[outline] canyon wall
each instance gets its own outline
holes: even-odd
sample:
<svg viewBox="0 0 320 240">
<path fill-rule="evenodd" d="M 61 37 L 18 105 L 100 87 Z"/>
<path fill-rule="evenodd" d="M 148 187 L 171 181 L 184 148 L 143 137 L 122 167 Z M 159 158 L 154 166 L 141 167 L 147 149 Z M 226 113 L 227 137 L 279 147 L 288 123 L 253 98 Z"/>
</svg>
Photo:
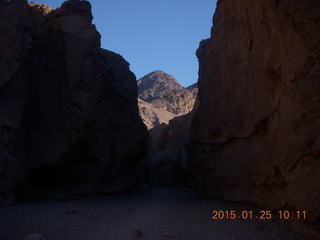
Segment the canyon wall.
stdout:
<svg viewBox="0 0 320 240">
<path fill-rule="evenodd" d="M 137 87 L 135 75 L 129 70 L 129 64 L 119 55 L 100 48 L 100 36 L 92 22 L 91 6 L 89 2 L 76 0 L 68 1 L 55 11 L 46 5 L 30 4 L 21 0 L 1 1 L 0 2 L 1 23 L 0 28 L 0 170 L 0 203 L 10 203 L 31 193 L 35 188 L 64 190 L 70 194 L 83 194 L 99 192 L 118 192 L 127 191 L 132 183 L 132 177 L 135 166 L 144 156 L 147 150 L 149 135 L 139 116 L 137 100 Z"/>
<path fill-rule="evenodd" d="M 254 203 L 272 209 L 287 209 L 307 211 L 309 222 L 319 223 L 320 213 L 320 85 L 320 2 L 316 0 L 300 0 L 296 1 L 284 0 L 219 0 L 213 22 L 210 39 L 202 41 L 197 52 L 200 66 L 198 87 L 200 103 L 193 120 L 191 132 L 192 147 L 190 153 L 196 167 L 195 182 L 198 192 L 211 196 L 219 195 L 229 200 Z"/>
<path fill-rule="evenodd" d="M 191 184 L 191 180 L 192 164 L 189 164 L 188 159 L 188 154 L 190 142 L 190 129 L 192 120 L 196 107 L 191 112 L 185 115 L 174 118 L 170 120 L 168 125 L 160 125 L 155 127 L 149 131 L 152 139 L 150 150 L 149 168 L 150 174 L 150 183 L 157 185 L 169 185 L 186 186 Z"/>
</svg>

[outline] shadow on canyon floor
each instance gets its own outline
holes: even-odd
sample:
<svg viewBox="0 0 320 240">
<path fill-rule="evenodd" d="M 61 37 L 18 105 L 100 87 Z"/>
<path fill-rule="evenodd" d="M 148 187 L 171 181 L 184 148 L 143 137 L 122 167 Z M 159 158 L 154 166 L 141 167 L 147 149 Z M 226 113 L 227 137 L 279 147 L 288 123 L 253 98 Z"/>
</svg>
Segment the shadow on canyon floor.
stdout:
<svg viewBox="0 0 320 240">
<path fill-rule="evenodd" d="M 172 187 L 146 187 L 144 191 L 133 195 L 117 197 L 113 196 L 103 197 L 95 197 L 78 200 L 54 201 L 40 201 L 13 206 L 0 208 L 0 240 L 16 240 L 21 239 L 30 234 L 40 234 L 47 240 L 86 240 L 90 239 L 101 240 L 121 240 L 137 238 L 142 239 L 165 239 L 188 240 L 195 239 L 199 240 L 224 239 L 290 239 L 301 240 L 306 238 L 288 229 L 288 224 L 275 217 L 271 220 L 249 219 L 232 219 L 212 220 L 212 210 L 235 211 L 239 213 L 245 210 L 258 214 L 260 210 L 246 205 L 225 202 L 219 199 L 204 199 L 194 195 L 191 189 Z"/>
</svg>

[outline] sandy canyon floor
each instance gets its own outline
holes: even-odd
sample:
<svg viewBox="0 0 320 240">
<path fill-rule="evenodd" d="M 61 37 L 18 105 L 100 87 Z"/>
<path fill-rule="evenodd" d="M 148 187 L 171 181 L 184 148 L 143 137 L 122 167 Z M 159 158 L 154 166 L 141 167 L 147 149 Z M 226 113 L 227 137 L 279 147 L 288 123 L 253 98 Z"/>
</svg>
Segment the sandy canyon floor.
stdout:
<svg viewBox="0 0 320 240">
<path fill-rule="evenodd" d="M 57 201 L 38 201 L 21 205 L 0 208 L 0 240 L 23 240 L 28 234 L 40 234 L 47 240 L 124 240 L 128 239 L 155 240 L 171 239 L 178 240 L 207 240 L 238 239 L 282 239 L 301 240 L 306 238 L 289 229 L 287 223 L 278 219 L 267 220 L 253 219 L 234 219 L 212 220 L 212 210 L 236 211 L 251 210 L 256 214 L 259 210 L 246 205 L 230 203 L 219 199 L 204 199 L 194 195 L 191 189 L 158 187 L 147 188 L 143 193 L 126 196 L 115 197 L 111 196 L 87 198 L 79 200 Z"/>
</svg>

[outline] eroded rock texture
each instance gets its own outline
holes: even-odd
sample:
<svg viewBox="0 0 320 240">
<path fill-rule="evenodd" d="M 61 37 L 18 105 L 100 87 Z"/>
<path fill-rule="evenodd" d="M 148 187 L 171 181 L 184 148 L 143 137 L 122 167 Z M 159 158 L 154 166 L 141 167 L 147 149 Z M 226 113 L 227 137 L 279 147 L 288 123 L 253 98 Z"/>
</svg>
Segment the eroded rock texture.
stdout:
<svg viewBox="0 0 320 240">
<path fill-rule="evenodd" d="M 162 124 L 166 124 L 167 125 L 171 119 L 172 119 L 177 116 L 176 115 L 163 109 L 157 108 L 155 107 L 151 104 L 144 101 L 140 99 L 138 99 L 139 113 L 142 119 L 148 130 L 149 130 L 153 128 Z"/>
<path fill-rule="evenodd" d="M 142 100 L 151 104 L 154 108 L 162 109 L 171 113 L 178 116 L 187 114 L 192 110 L 195 102 L 196 96 L 196 86 L 190 86 L 190 90 L 181 86 L 179 82 L 172 76 L 162 71 L 155 71 L 148 74 L 142 78 L 138 80 L 138 97 Z"/>
<path fill-rule="evenodd" d="M 120 55 L 100 49 L 100 36 L 92 22 L 90 2 L 73 0 L 65 2 L 58 10 L 52 10 L 46 5 L 29 4 L 25 1 L 1 1 L 0 12 L 1 19 L 0 32 L 0 150 L 0 202 L 12 202 L 17 195 L 24 193 L 28 186 L 35 187 L 67 188 L 70 194 L 82 194 L 102 191 L 103 192 L 125 191 L 130 187 L 132 171 L 138 161 L 144 157 L 148 143 L 148 133 L 138 114 L 136 78 L 129 69 L 129 65 Z"/>
<path fill-rule="evenodd" d="M 194 118 L 192 126 L 193 156 L 196 160 L 197 171 L 195 175 L 197 188 L 199 192 L 209 195 L 220 195 L 229 200 L 253 202 L 274 209 L 286 209 L 307 210 L 309 222 L 319 223 L 320 211 L 320 86 L 320 60 L 319 56 L 320 38 L 320 2 L 315 0 L 292 1 L 286 0 L 275 1 L 233 0 L 219 0 L 210 39 L 201 43 L 198 52 L 200 67 L 199 92 L 200 104 Z"/>
</svg>

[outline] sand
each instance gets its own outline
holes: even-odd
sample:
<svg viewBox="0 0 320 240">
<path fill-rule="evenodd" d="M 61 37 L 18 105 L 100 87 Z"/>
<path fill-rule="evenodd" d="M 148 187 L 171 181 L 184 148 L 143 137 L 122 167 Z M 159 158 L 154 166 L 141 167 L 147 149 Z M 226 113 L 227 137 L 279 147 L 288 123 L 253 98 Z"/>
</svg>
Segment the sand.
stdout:
<svg viewBox="0 0 320 240">
<path fill-rule="evenodd" d="M 101 196 L 77 200 L 61 201 L 40 201 L 14 206 L 0 208 L 0 240 L 22 240 L 29 234 L 40 234 L 47 240 L 124 240 L 128 239 L 155 240 L 161 239 L 188 240 L 251 239 L 284 239 L 301 240 L 306 238 L 290 230 L 287 222 L 276 219 L 269 220 L 250 219 L 234 219 L 212 220 L 212 210 L 236 211 L 249 210 L 259 213 L 259 209 L 245 205 L 226 202 L 220 199 L 204 199 L 196 196 L 190 189 L 161 187 L 154 187 L 146 189 L 143 193 L 126 196 Z"/>
</svg>

